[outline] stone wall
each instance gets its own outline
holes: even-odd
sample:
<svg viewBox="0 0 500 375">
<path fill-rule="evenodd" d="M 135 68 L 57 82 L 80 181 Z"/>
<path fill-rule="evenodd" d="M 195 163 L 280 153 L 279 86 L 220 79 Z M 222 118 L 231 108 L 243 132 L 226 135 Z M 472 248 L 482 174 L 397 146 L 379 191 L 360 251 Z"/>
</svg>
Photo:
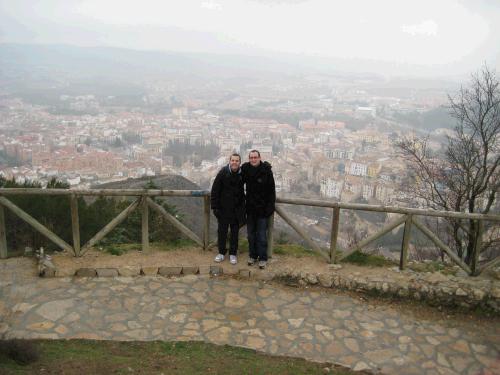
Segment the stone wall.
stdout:
<svg viewBox="0 0 500 375">
<path fill-rule="evenodd" d="M 433 306 L 458 307 L 467 309 L 482 308 L 500 313 L 500 282 L 496 280 L 481 279 L 477 278 L 449 276 L 438 272 L 432 273 L 409 273 L 407 277 L 392 277 L 391 272 L 387 272 L 383 278 L 365 277 L 358 271 L 348 276 L 335 271 L 343 266 L 332 265 L 330 272 L 319 274 L 294 270 L 284 270 L 275 275 L 275 279 L 304 286 L 309 285 L 320 285 L 326 288 L 335 288 L 366 293 L 374 295 L 392 297 L 422 301 Z"/>
</svg>

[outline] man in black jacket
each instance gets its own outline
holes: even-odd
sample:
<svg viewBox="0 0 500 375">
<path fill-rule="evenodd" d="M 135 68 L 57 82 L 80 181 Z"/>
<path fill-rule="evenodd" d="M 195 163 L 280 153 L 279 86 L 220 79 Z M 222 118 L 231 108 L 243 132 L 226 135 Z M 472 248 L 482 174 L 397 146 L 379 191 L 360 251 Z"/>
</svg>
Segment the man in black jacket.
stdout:
<svg viewBox="0 0 500 375">
<path fill-rule="evenodd" d="M 243 178 L 246 186 L 247 231 L 249 246 L 249 256 L 248 265 L 252 265 L 258 260 L 260 269 L 266 268 L 267 260 L 267 238 L 268 218 L 274 213 L 276 196 L 274 179 L 270 164 L 267 162 L 262 162 L 260 154 L 256 149 L 249 152 L 249 162 L 243 164 L 242 167 Z"/>
<path fill-rule="evenodd" d="M 239 228 L 245 224 L 245 201 L 244 188 L 241 170 L 240 168 L 241 158 L 239 154 L 234 153 L 230 157 L 229 164 L 221 169 L 218 173 L 212 186 L 211 193 L 211 207 L 215 216 L 218 220 L 218 253 L 215 258 L 216 263 L 224 260 L 226 252 L 226 243 L 228 232 L 228 228 L 230 228 L 230 264 L 237 264 L 237 253 Z"/>
</svg>

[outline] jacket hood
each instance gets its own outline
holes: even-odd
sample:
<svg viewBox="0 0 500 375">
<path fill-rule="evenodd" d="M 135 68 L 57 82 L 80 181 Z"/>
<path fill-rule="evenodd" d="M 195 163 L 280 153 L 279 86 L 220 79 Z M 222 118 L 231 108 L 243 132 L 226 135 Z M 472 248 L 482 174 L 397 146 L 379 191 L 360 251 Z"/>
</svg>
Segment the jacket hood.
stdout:
<svg viewBox="0 0 500 375">
<path fill-rule="evenodd" d="M 266 161 L 262 161 L 259 166 L 255 167 L 254 167 L 249 163 L 251 162 L 245 162 L 242 166 L 243 169 L 250 168 L 262 168 L 267 170 L 271 170 L 272 169 L 272 165 L 268 162 Z"/>
<path fill-rule="evenodd" d="M 269 162 L 265 161 L 263 162 L 262 163 L 264 168 L 267 169 L 271 170 L 272 169 L 272 165 Z"/>
<path fill-rule="evenodd" d="M 230 174 L 231 173 L 235 173 L 233 172 L 232 171 L 229 163 L 226 167 Z M 236 173 L 241 174 L 241 165 Z"/>
</svg>

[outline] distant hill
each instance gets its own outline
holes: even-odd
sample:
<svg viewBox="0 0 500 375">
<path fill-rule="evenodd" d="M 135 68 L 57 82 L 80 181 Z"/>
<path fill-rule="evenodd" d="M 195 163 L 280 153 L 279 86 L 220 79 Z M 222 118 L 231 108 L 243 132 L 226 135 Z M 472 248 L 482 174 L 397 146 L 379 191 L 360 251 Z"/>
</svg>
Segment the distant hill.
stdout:
<svg viewBox="0 0 500 375">
<path fill-rule="evenodd" d="M 198 185 L 183 177 L 178 175 L 169 174 L 151 177 L 145 177 L 134 179 L 129 179 L 122 181 L 112 182 L 93 186 L 94 189 L 143 189 L 150 181 L 156 186 L 161 189 L 170 190 L 202 190 Z M 175 206 L 182 217 L 182 222 L 195 233 L 201 237 L 203 225 L 203 200 L 199 197 L 167 197 L 160 199 L 165 199 L 168 203 Z M 212 215 L 211 222 L 211 229 L 215 228 L 215 219 Z M 211 241 L 212 243 L 215 239 L 211 233 Z"/>
<path fill-rule="evenodd" d="M 416 111 L 405 113 L 397 113 L 393 116 L 396 120 L 401 122 L 406 123 L 416 129 L 421 129 L 431 131 L 441 128 L 453 129 L 457 125 L 457 120 L 451 116 L 449 108 L 441 106 L 422 113 Z"/>
</svg>

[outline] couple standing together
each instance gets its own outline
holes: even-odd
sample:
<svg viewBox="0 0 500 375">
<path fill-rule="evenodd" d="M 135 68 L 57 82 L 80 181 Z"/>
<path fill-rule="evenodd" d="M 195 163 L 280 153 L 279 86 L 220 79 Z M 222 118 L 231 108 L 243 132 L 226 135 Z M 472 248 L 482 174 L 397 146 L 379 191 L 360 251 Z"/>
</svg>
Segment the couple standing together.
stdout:
<svg viewBox="0 0 500 375">
<path fill-rule="evenodd" d="M 248 266 L 254 265 L 257 261 L 260 268 L 265 268 L 267 261 L 267 236 L 268 218 L 274 213 L 276 196 L 274 177 L 269 163 L 261 160 L 260 151 L 252 150 L 249 154 L 249 161 L 241 165 L 241 156 L 235 153 L 230 156 L 229 164 L 219 171 L 214 181 L 211 191 L 211 206 L 214 214 L 218 220 L 218 253 L 215 258 L 215 262 L 221 262 L 225 259 L 228 230 L 230 229 L 230 247 L 229 252 L 231 265 L 237 263 L 238 236 L 239 228 L 246 223 L 249 248 Z"/>
</svg>

